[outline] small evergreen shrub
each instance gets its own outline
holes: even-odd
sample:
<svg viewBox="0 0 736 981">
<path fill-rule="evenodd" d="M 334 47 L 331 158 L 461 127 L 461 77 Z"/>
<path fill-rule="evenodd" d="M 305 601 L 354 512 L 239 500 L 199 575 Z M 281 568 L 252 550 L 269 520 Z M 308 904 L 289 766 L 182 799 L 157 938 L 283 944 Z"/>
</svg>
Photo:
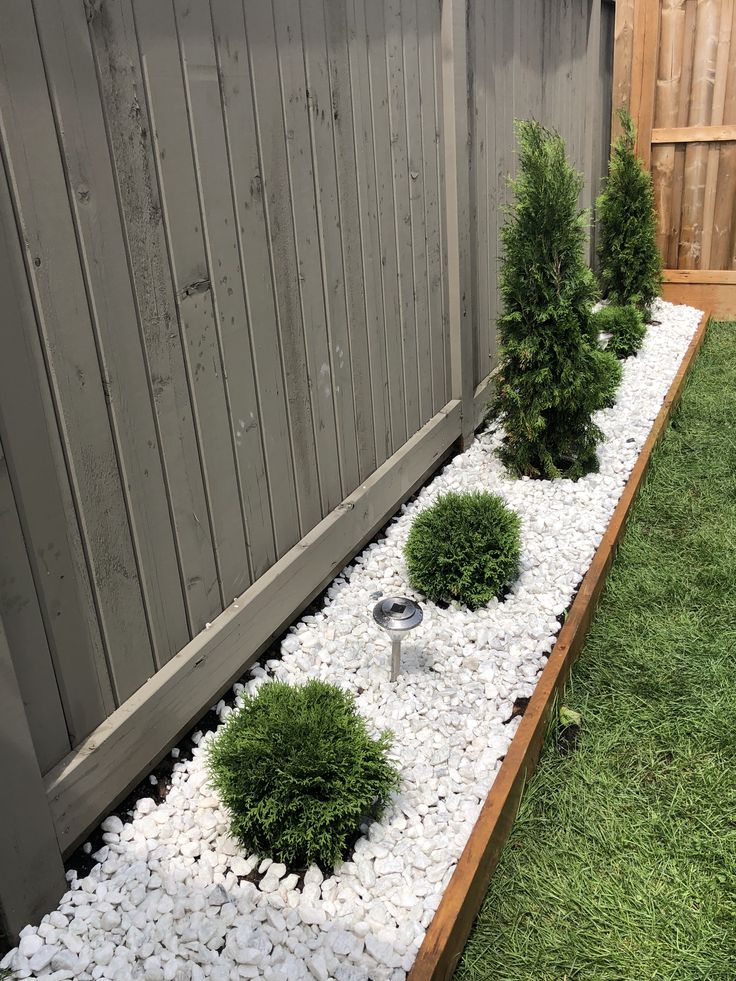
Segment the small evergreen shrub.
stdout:
<svg viewBox="0 0 736 981">
<path fill-rule="evenodd" d="M 577 207 L 583 179 L 566 161 L 564 143 L 560 136 L 535 122 L 517 122 L 519 150 L 519 176 L 511 183 L 516 197 L 502 232 L 503 253 L 500 282 L 504 311 L 498 323 L 501 354 L 498 394 L 491 408 L 506 429 L 500 455 L 510 473 L 542 479 L 566 476 L 575 479 L 597 468 L 596 446 L 603 434 L 590 418 L 607 403 L 611 368 L 606 358 L 600 358 L 597 334 L 590 315 L 596 292 L 594 279 L 583 258 L 587 215 Z"/>
<path fill-rule="evenodd" d="M 612 407 L 615 402 L 617 390 L 620 384 L 622 376 L 622 366 L 616 355 L 608 350 L 598 349 L 593 353 L 598 365 L 596 373 L 596 382 L 598 389 L 595 395 L 595 401 L 602 408 Z"/>
<path fill-rule="evenodd" d="M 261 686 L 255 696 L 246 698 L 243 708 L 232 713 L 207 752 L 212 782 L 230 816 L 230 832 L 246 849 L 299 869 L 315 862 L 325 869 L 333 869 L 343 859 L 348 846 L 367 817 L 378 818 L 400 781 L 386 754 L 391 738 L 387 731 L 376 741 L 369 736 L 364 720 L 357 714 L 352 696 L 337 687 L 314 679 L 299 687 L 272 681 Z"/>
<path fill-rule="evenodd" d="M 604 332 L 611 335 L 605 350 L 612 353 L 619 359 L 627 358 L 637 353 L 641 346 L 646 332 L 646 326 L 641 312 L 633 305 L 620 306 L 610 305 L 599 309 L 593 316 L 597 332 Z"/>
<path fill-rule="evenodd" d="M 650 306 L 661 290 L 662 264 L 656 241 L 656 217 L 652 179 L 635 154 L 636 130 L 628 110 L 622 108 L 618 113 L 624 130 L 613 146 L 603 190 L 597 201 L 597 220 L 599 227 L 599 239 L 600 281 L 603 292 L 614 305 L 636 305 L 648 321 Z"/>
<path fill-rule="evenodd" d="M 481 607 L 500 594 L 518 576 L 520 552 L 520 519 L 497 495 L 481 492 L 459 494 L 450 492 L 439 497 L 435 503 L 418 514 L 412 525 L 405 548 L 405 556 L 411 585 L 432 601 L 459 601 L 472 608 Z"/>
</svg>

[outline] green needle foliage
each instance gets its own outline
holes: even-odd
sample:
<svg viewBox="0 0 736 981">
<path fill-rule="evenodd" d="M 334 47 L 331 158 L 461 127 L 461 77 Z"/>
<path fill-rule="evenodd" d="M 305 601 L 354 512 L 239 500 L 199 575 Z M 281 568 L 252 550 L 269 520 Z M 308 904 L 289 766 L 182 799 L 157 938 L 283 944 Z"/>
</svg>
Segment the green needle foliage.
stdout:
<svg viewBox="0 0 736 981">
<path fill-rule="evenodd" d="M 636 131 L 628 110 L 622 108 L 618 113 L 624 130 L 613 146 L 603 190 L 597 201 L 597 218 L 599 230 L 600 283 L 605 296 L 615 305 L 635 304 L 649 320 L 649 309 L 652 302 L 660 293 L 662 278 L 662 262 L 656 243 L 656 216 L 651 175 L 643 167 L 635 152 Z"/>
<path fill-rule="evenodd" d="M 620 359 L 629 357 L 637 353 L 641 346 L 646 332 L 646 327 L 641 313 L 635 305 L 620 306 L 610 304 L 593 314 L 594 323 L 597 331 L 611 334 L 606 349 Z"/>
<path fill-rule="evenodd" d="M 300 869 L 314 863 L 330 870 L 342 861 L 363 820 L 379 817 L 400 779 L 386 756 L 391 737 L 387 731 L 376 741 L 369 736 L 364 720 L 357 714 L 352 696 L 337 687 L 314 679 L 299 687 L 279 682 L 267 682 L 234 713 L 209 748 L 209 765 L 212 781 L 230 817 L 231 834 L 249 850 Z"/>
<path fill-rule="evenodd" d="M 549 732 L 538 769 L 529 783 L 513 830 L 454 981 L 734 981 L 736 977 L 736 670 L 736 324 L 712 324 L 669 429 L 654 452 L 651 467 L 619 549 L 584 650 L 573 669 L 558 728 Z"/>
<path fill-rule="evenodd" d="M 609 355 L 599 353 L 596 329 L 591 321 L 591 308 L 596 292 L 593 275 L 582 260 L 586 231 L 586 214 L 577 207 L 583 179 L 566 161 L 564 143 L 559 135 L 532 121 L 516 122 L 519 147 L 519 174 L 511 184 L 516 197 L 502 232 L 503 252 L 500 282 L 504 311 L 498 323 L 501 352 L 499 391 L 492 408 L 506 430 L 500 456 L 512 474 L 537 478 L 578 477 L 597 469 L 596 445 L 603 436 L 591 415 L 611 400 L 610 382 L 615 372 Z"/>
<path fill-rule="evenodd" d="M 520 552 L 520 519 L 497 495 L 481 492 L 459 494 L 451 492 L 439 497 L 435 503 L 418 514 L 413 523 L 404 549 L 411 585 L 432 601 L 459 601 L 472 608 L 486 605 L 493 597 L 497 597 L 518 577 Z"/>
</svg>

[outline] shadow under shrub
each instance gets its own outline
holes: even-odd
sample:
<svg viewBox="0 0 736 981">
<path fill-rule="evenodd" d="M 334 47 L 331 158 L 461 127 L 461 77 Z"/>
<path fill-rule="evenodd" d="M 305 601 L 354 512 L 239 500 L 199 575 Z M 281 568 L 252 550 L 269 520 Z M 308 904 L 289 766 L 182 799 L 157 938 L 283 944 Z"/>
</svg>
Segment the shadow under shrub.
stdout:
<svg viewBox="0 0 736 981">
<path fill-rule="evenodd" d="M 418 514 L 413 523 L 404 549 L 411 585 L 433 602 L 459 600 L 471 608 L 483 606 L 494 597 L 499 597 L 505 588 L 517 578 L 519 570 L 520 546 L 520 520 L 517 514 L 508 508 L 499 496 L 484 492 L 464 493 L 449 492 L 440 496 L 435 503 Z"/>
<path fill-rule="evenodd" d="M 620 359 L 630 357 L 639 351 L 646 332 L 646 326 L 641 312 L 633 305 L 611 305 L 602 308 L 592 315 L 597 330 L 611 335 L 605 350 Z"/>
<path fill-rule="evenodd" d="M 349 692 L 315 679 L 299 687 L 280 682 L 267 682 L 235 712 L 207 751 L 212 782 L 230 816 L 230 832 L 251 852 L 272 858 L 294 869 L 316 863 L 328 870 L 340 863 L 364 820 L 379 817 L 400 778 L 386 757 L 391 735 L 386 731 L 377 741 L 371 738 Z"/>
</svg>

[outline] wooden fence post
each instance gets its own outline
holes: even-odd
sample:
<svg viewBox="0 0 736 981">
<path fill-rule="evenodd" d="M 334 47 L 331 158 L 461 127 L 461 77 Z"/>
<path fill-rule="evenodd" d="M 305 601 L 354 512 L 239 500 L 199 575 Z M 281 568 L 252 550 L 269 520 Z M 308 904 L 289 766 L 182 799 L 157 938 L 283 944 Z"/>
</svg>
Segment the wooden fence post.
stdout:
<svg viewBox="0 0 736 981">
<path fill-rule="evenodd" d="M 36 922 L 50 909 L 54 907 L 66 888 L 64 869 L 41 775 L 16 678 L 4 629 L 0 620 L 0 747 L 0 779 L 2 783 L 4 803 L 0 811 L 0 929 L 11 942 L 15 942 L 19 931 L 29 922 Z"/>
<path fill-rule="evenodd" d="M 475 421 L 473 398 L 474 392 L 474 376 L 470 271 L 469 158 L 470 147 L 468 113 L 467 26 L 467 0 L 442 0 L 441 24 L 442 80 L 445 181 L 445 210 L 447 235 L 449 311 L 452 397 L 461 400 L 461 445 L 466 446 L 472 441 Z"/>
</svg>

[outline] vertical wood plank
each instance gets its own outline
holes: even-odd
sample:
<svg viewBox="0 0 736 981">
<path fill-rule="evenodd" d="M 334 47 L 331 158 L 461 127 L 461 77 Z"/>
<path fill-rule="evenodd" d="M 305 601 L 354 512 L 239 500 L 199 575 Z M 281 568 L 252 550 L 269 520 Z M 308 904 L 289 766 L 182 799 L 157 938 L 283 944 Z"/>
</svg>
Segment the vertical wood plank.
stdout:
<svg viewBox="0 0 736 981">
<path fill-rule="evenodd" d="M 0 776 L 6 800 L 12 804 L 0 810 L 0 930 L 14 943 L 17 939 L 18 933 L 28 922 L 36 921 L 56 904 L 66 889 L 64 869 L 35 752 L 13 666 L 5 632 L 0 619 L 0 744 L 4 748 L 0 758 Z"/>
<path fill-rule="evenodd" d="M 256 118 L 259 137 L 262 190 L 270 247 L 270 257 L 274 286 L 281 353 L 289 411 L 290 439 L 296 485 L 301 538 L 322 517 L 315 436 L 309 387 L 304 384 L 308 374 L 298 277 L 287 147 L 288 135 L 284 129 L 280 68 L 274 55 L 276 48 L 274 14 L 270 0 L 248 0 L 244 4 Z"/>
<path fill-rule="evenodd" d="M 67 0 L 55 0 L 34 5 L 35 14 L 64 162 L 69 197 L 107 401 L 117 457 L 157 667 L 161 666 L 187 642 L 189 635 L 169 505 L 153 411 L 150 386 L 140 339 L 140 326 L 132 290 L 98 86 L 84 9 L 78 4 Z"/>
<path fill-rule="evenodd" d="M 286 0 L 273 0 L 276 50 L 280 72 L 282 111 L 285 130 L 293 228 L 295 241 L 299 292 L 314 429 L 322 517 L 342 500 L 340 466 L 338 457 L 332 371 L 319 248 L 319 234 L 315 214 L 315 189 L 309 129 L 299 6 Z"/>
<path fill-rule="evenodd" d="M 386 54 L 386 25 L 384 4 L 375 0 L 362 0 L 367 42 L 371 135 L 374 148 L 378 221 L 378 245 L 380 257 L 391 430 L 394 451 L 408 439 L 406 402 L 407 398 L 405 373 L 402 350 L 405 331 L 403 307 L 399 287 L 400 278 L 396 224 L 398 220 L 395 202 L 392 150 L 392 134 L 389 107 L 389 81 Z M 360 33 L 360 21 L 356 19 L 356 36 Z M 359 14 L 359 6 L 355 4 L 356 18 Z M 361 94 L 359 105 L 364 105 L 364 98 Z"/>
<path fill-rule="evenodd" d="M 445 164 L 449 305 L 452 387 L 453 396 L 462 402 L 462 442 L 465 446 L 472 441 L 474 431 L 471 292 L 469 278 L 470 249 L 469 234 L 469 168 L 468 164 L 469 138 L 468 122 L 466 4 L 457 0 L 443 0 L 441 25 L 443 78 L 443 133 Z"/>
<path fill-rule="evenodd" d="M 0 443 L 0 592 L 0 620 L 4 625 L 29 728 L 41 773 L 47 773 L 71 748 L 53 664 L 8 472 L 7 463 Z"/>
<path fill-rule="evenodd" d="M 696 0 L 686 0 L 685 9 L 685 17 L 680 57 L 682 66 L 677 115 L 677 126 L 683 127 L 687 125 L 692 74 L 695 33 Z M 667 266 L 674 268 L 678 265 L 679 245 L 682 211 L 682 199 L 686 145 L 678 145 L 675 149 L 672 184 L 671 201 L 672 227 L 669 238 L 665 260 Z"/>
<path fill-rule="evenodd" d="M 341 215 L 337 171 L 334 125 L 339 119 L 341 104 L 335 121 L 335 106 L 343 101 L 337 95 L 334 104 L 330 84 L 331 76 L 323 0 L 301 0 L 301 19 L 306 91 L 306 112 L 309 124 L 316 199 L 316 213 L 326 314 L 330 347 L 329 355 L 333 380 L 333 394 L 343 498 L 355 489 L 359 481 L 358 445 L 353 386 L 353 362 L 351 350 L 351 323 L 348 312 Z"/>
<path fill-rule="evenodd" d="M 617 111 L 622 107 L 631 108 L 631 91 L 633 58 L 634 7 L 636 0 L 616 0 L 615 7 L 614 46 L 614 67 L 612 89 L 612 107 L 611 136 L 612 142 L 622 133 Z"/>
<path fill-rule="evenodd" d="M 234 203 L 239 260 L 256 376 L 255 380 L 271 502 L 276 554 L 280 558 L 299 540 L 300 530 L 286 396 L 282 370 L 278 323 L 271 265 L 260 154 L 260 135 L 255 114 L 251 61 L 246 36 L 243 6 L 227 0 L 213 0 L 211 5 L 224 124 L 228 149 L 231 192 Z"/>
<path fill-rule="evenodd" d="M 0 113 L 14 207 L 23 230 L 26 268 L 37 313 L 39 331 L 75 501 L 98 614 L 117 701 L 125 701 L 154 671 L 154 660 L 109 413 L 109 395 L 105 392 L 87 292 L 82 272 L 54 116 L 45 85 L 27 85 L 29 74 L 40 80 L 45 76 L 32 8 L 19 0 L 12 0 L 0 7 Z"/>
<path fill-rule="evenodd" d="M 365 17 L 362 0 L 322 0 L 327 46 L 329 93 L 327 103 L 332 122 L 340 220 L 340 232 L 352 370 L 354 409 L 360 481 L 391 455 L 393 445 L 386 348 L 386 330 L 381 276 L 376 177 L 371 115 Z"/>
<path fill-rule="evenodd" d="M 724 120 L 724 114 L 734 7 L 734 0 L 721 0 L 720 21 L 715 66 L 714 87 L 711 112 L 711 125 L 720 125 Z M 711 269 L 711 250 L 716 203 L 720 154 L 720 149 L 717 143 L 708 148 L 703 205 L 703 229 L 701 259 L 701 269 Z"/>
<path fill-rule="evenodd" d="M 219 584 L 221 609 L 250 582 L 246 543 L 235 454 L 235 439 L 228 405 L 221 332 L 216 309 L 206 221 L 197 176 L 183 70 L 173 5 L 135 3 L 135 20 L 148 113 L 151 123 L 163 217 L 179 319 L 183 349 L 209 514 L 197 515 L 200 521 L 209 521 Z"/>
<path fill-rule="evenodd" d="M 131 3 L 98 5 L 88 24 L 124 234 L 126 257 L 132 283 L 150 392 L 154 407 L 156 434 L 162 457 L 190 635 L 198 632 L 219 611 L 221 604 L 207 504 L 166 243 L 152 143 L 152 126 L 148 115 Z"/>
<path fill-rule="evenodd" d="M 677 120 L 682 72 L 681 56 L 683 40 L 682 35 L 685 25 L 685 0 L 665 0 L 662 6 L 654 120 L 654 127 L 677 126 Z M 660 252 L 664 255 L 673 230 L 672 193 L 675 159 L 675 145 L 658 145 L 652 147 L 651 169 L 657 213 L 657 242 Z"/>
<path fill-rule="evenodd" d="M 714 269 L 731 269 L 734 230 L 736 226 L 734 219 L 734 203 L 736 199 L 736 143 L 720 144 L 717 190 L 717 202 L 714 214 L 710 266 Z M 736 28 L 736 5 L 734 5 L 734 14 L 731 26 L 731 48 L 728 62 L 723 121 L 726 125 L 736 123 L 736 46 L 732 35 Z"/>
<path fill-rule="evenodd" d="M 719 16 L 718 0 L 702 0 L 697 4 L 693 64 L 687 125 L 709 124 L 712 109 L 715 69 L 718 48 Z M 693 143 L 686 146 L 683 179 L 682 214 L 678 268 L 701 268 L 704 200 L 708 153 L 708 145 Z"/>
<path fill-rule="evenodd" d="M 497 340 L 496 323 L 499 315 L 498 278 L 498 262 L 499 256 L 498 227 L 499 195 L 497 181 L 496 159 L 498 150 L 496 139 L 496 126 L 495 119 L 498 108 L 494 65 L 495 47 L 495 18 L 494 7 L 485 6 L 483 20 L 483 57 L 482 68 L 485 91 L 485 169 L 482 175 L 486 189 L 485 230 L 487 278 L 488 361 L 487 366 L 490 371 L 497 361 Z M 540 48 L 543 41 L 543 24 L 539 22 Z M 541 100 L 542 94 L 541 64 L 540 64 L 539 95 Z M 485 378 L 481 364 L 479 382 Z M 543 9 L 540 1 L 539 10 Z"/>
<path fill-rule="evenodd" d="M 440 125 L 437 113 L 437 81 L 435 70 L 434 41 L 439 32 L 439 10 L 431 0 L 417 0 L 417 29 L 419 56 L 419 94 L 422 131 L 422 158 L 424 193 L 425 231 L 431 376 L 432 398 L 430 415 L 440 410 L 446 403 L 445 382 L 442 278 L 443 244 L 440 217 L 441 202 L 439 169 L 437 156 Z"/>
<path fill-rule="evenodd" d="M 411 233 L 414 314 L 416 329 L 416 342 L 419 391 L 419 421 L 421 426 L 430 419 L 433 413 L 431 350 L 431 332 L 429 316 L 429 291 L 427 264 L 427 239 L 425 202 L 426 192 L 423 162 L 424 156 L 419 68 L 417 0 L 401 0 L 402 45 L 406 115 L 408 178 L 408 199 Z"/>
<path fill-rule="evenodd" d="M 589 210 L 592 219 L 592 210 L 595 202 L 596 184 L 594 173 L 594 160 L 601 127 L 599 86 L 600 78 L 601 0 L 589 0 L 589 14 L 586 44 L 585 71 L 585 97 L 582 101 L 584 137 L 583 166 L 584 182 L 583 206 Z M 592 223 L 587 244 L 587 261 L 592 265 L 594 259 Z"/>
<path fill-rule="evenodd" d="M 3 298 L 5 351 L 0 361 L 0 432 L 12 485 L 17 496 L 17 504 L 34 581 L 39 583 L 38 599 L 60 687 L 70 741 L 74 746 L 114 710 L 115 703 L 73 502 L 36 325 L 36 321 L 22 256 L 22 248 L 16 229 L 5 165 L 0 170 L 0 294 Z"/>
<path fill-rule="evenodd" d="M 657 62 L 656 53 L 658 49 L 660 0 L 638 0 L 634 13 L 631 98 L 631 113 L 637 128 L 637 141 L 636 148 L 645 168 L 649 170 L 651 151 L 651 132 L 653 125 Z"/>
<path fill-rule="evenodd" d="M 175 10 L 190 130 L 214 312 L 219 328 L 219 341 L 229 427 L 235 444 L 236 472 L 242 518 L 245 528 L 248 576 L 234 583 L 236 596 L 275 562 L 275 543 L 268 480 L 266 472 L 262 431 L 263 423 L 258 402 L 237 235 L 237 219 L 232 200 L 230 167 L 224 130 L 220 83 L 215 53 L 210 11 L 201 5 L 176 1 Z M 225 603 L 232 597 L 227 593 Z"/>
<path fill-rule="evenodd" d="M 394 201 L 398 262 L 398 282 L 401 305 L 401 362 L 403 366 L 406 408 L 407 436 L 413 435 L 420 427 L 418 340 L 414 297 L 415 293 L 409 184 L 410 180 L 408 152 L 407 117 L 401 0 L 385 0 L 385 46 L 388 71 L 388 99 L 392 169 L 392 190 Z"/>
<path fill-rule="evenodd" d="M 485 27 L 484 22 L 484 11 L 481 4 L 470 0 L 468 5 L 469 41 L 468 64 L 469 92 L 469 124 L 471 136 L 469 197 L 470 225 L 470 236 L 472 244 L 470 279 L 473 298 L 473 366 L 474 386 L 481 380 L 483 349 L 484 321 L 487 317 L 487 251 L 487 242 L 485 238 L 485 217 L 487 213 L 485 103 L 484 56 Z"/>
</svg>

